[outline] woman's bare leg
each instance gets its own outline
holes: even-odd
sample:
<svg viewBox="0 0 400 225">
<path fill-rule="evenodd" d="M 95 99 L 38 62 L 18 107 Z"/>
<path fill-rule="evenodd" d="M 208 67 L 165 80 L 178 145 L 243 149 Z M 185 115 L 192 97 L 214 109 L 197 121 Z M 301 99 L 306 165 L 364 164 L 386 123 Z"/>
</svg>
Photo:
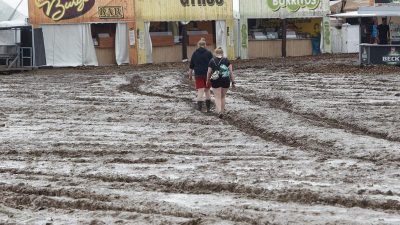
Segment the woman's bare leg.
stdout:
<svg viewBox="0 0 400 225">
<path fill-rule="evenodd" d="M 221 92 L 221 111 L 219 112 L 224 113 L 225 109 L 225 102 L 226 96 L 228 89 L 229 88 L 220 88 L 222 89 Z"/>
<path fill-rule="evenodd" d="M 213 90 L 215 98 L 216 112 L 219 113 L 221 112 L 221 89 L 223 88 L 214 88 Z"/>
</svg>

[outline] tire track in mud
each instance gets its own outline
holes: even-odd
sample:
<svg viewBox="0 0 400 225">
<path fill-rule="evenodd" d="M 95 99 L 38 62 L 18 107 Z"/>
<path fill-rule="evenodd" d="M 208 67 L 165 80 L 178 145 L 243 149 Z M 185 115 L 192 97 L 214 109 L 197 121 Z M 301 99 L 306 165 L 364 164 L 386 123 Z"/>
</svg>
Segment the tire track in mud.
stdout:
<svg viewBox="0 0 400 225">
<path fill-rule="evenodd" d="M 44 196 L 51 197 L 67 197 L 75 199 L 89 199 L 99 201 L 108 202 L 112 201 L 113 197 L 109 196 L 95 194 L 81 189 L 65 188 L 60 188 L 42 187 L 40 188 L 26 185 L 22 183 L 18 185 L 4 185 L 0 183 L 0 192 L 11 192 L 19 194 L 32 195 Z"/>
<path fill-rule="evenodd" d="M 124 206 L 113 203 L 94 200 L 82 199 L 75 200 L 57 199 L 41 195 L 32 195 L 10 192 L 5 192 L 0 190 L 0 192 L 3 197 L 0 202 L 6 206 L 13 208 L 33 207 L 37 209 L 42 209 L 49 208 L 71 210 L 71 209 L 95 211 L 101 211 L 136 212 L 136 213 L 171 216 L 187 218 L 193 218 L 201 215 L 197 215 L 191 212 L 180 210 L 174 210 L 168 205 L 164 203 L 163 205 L 158 203 L 144 202 L 137 202 L 135 206 Z"/>
<path fill-rule="evenodd" d="M 257 136 L 265 140 L 285 145 L 291 147 L 300 147 L 310 149 L 317 151 L 323 149 L 327 147 L 331 148 L 333 144 L 320 143 L 316 141 L 313 144 L 309 141 L 292 138 L 286 135 L 273 132 L 268 132 L 267 130 L 254 126 L 250 121 L 246 121 L 241 118 L 237 120 L 227 114 L 222 120 L 235 127 L 239 130 L 245 133 L 253 136 Z M 172 95 L 162 94 L 140 90 L 140 86 L 145 84 L 145 81 L 138 76 L 133 76 L 129 84 L 124 85 L 120 85 L 118 88 L 119 90 L 151 97 L 158 97 L 166 99 L 173 99 L 178 101 L 182 101 L 188 104 L 193 105 L 192 98 L 183 98 L 177 97 Z M 188 82 L 182 79 L 182 83 Z"/>
<path fill-rule="evenodd" d="M 300 112 L 293 110 L 293 106 L 291 102 L 283 98 L 278 97 L 270 98 L 266 96 L 263 98 L 259 96 L 253 91 L 245 89 L 238 87 L 235 94 L 252 103 L 261 106 L 265 105 L 262 103 L 266 103 L 273 108 L 279 109 L 285 112 L 301 117 L 317 124 L 320 126 L 323 126 L 327 128 L 341 129 L 354 134 L 368 136 L 375 138 L 382 139 L 394 142 L 400 142 L 400 138 L 391 137 L 386 133 L 379 132 L 370 130 L 364 127 L 361 127 L 357 125 L 346 122 L 340 121 L 336 119 L 332 118 L 322 117 L 315 113 L 306 113 Z"/>
<path fill-rule="evenodd" d="M 266 102 L 271 108 L 281 110 L 286 113 L 300 118 L 315 126 L 332 129 L 338 129 L 352 134 L 370 137 L 385 140 L 391 142 L 400 143 L 400 139 L 394 137 L 390 137 L 389 134 L 380 132 L 372 131 L 367 128 L 361 127 L 351 123 L 343 122 L 333 118 L 322 117 L 315 113 L 308 113 L 299 112 L 293 109 L 293 104 L 289 101 L 282 97 L 267 97 L 263 98 L 259 96 L 253 91 L 237 87 L 232 95 L 236 95 L 253 104 L 264 108 Z M 323 161 L 329 158 L 341 158 L 342 154 L 334 149 L 340 148 L 335 145 L 335 141 L 326 141 L 315 139 L 309 139 L 307 136 L 303 137 L 290 136 L 281 132 L 273 132 L 255 125 L 250 121 L 242 117 L 234 116 L 228 114 L 222 119 L 232 126 L 234 126 L 243 132 L 252 135 L 257 136 L 267 141 L 279 143 L 284 145 L 301 149 L 306 151 L 311 150 L 318 153 L 323 153 L 319 160 Z M 359 156 L 352 156 L 353 159 L 364 161 L 372 162 L 378 165 L 389 162 L 398 164 L 400 157 L 385 157 L 383 158 L 374 154 L 375 155 Z M 183 84 L 190 85 L 185 79 L 181 79 Z"/>
<path fill-rule="evenodd" d="M 7 173 L 25 175 L 36 175 L 69 179 L 74 177 L 86 180 L 99 181 L 109 183 L 136 184 L 146 189 L 144 190 L 169 193 L 204 194 L 227 193 L 242 197 L 253 199 L 268 201 L 275 201 L 285 203 L 290 202 L 310 205 L 315 204 L 329 205 L 333 206 L 338 205 L 348 208 L 358 207 L 368 209 L 400 212 L 400 202 L 392 199 L 380 200 L 372 198 L 368 198 L 365 194 L 384 194 L 390 196 L 399 196 L 400 193 L 387 192 L 385 193 L 377 190 L 376 193 L 368 193 L 364 190 L 360 190 L 352 195 L 347 196 L 331 195 L 307 189 L 292 188 L 273 190 L 257 187 L 252 187 L 237 183 L 212 182 L 205 180 L 192 180 L 188 179 L 180 180 L 163 179 L 153 175 L 146 177 L 136 177 L 117 175 L 90 174 L 72 175 L 54 174 L 14 169 L 0 169 L 0 173 Z M 5 189 L 0 182 L 0 191 L 9 191 L 23 194 L 30 193 L 35 194 L 46 193 L 50 196 L 54 196 L 58 193 L 65 193 L 61 190 L 49 190 L 43 189 L 31 190 L 13 186 Z M 119 199 L 115 196 L 112 197 L 108 196 L 104 197 L 100 195 L 89 193 L 89 195 L 93 195 L 95 199 L 103 199 L 107 200 L 114 199 Z M 85 197 L 85 192 L 77 191 L 79 197 Z M 69 193 L 67 189 L 66 192 L 69 196 L 74 196 L 74 190 Z"/>
<path fill-rule="evenodd" d="M 201 211 L 178 207 L 165 202 L 162 203 L 142 201 L 131 203 L 127 207 L 126 203 L 119 202 L 124 197 L 115 194 L 106 196 L 76 189 L 53 189 L 44 187 L 38 188 L 26 185 L 4 185 L 0 183 L 0 196 L 1 194 L 0 204 L 7 207 L 18 209 L 31 208 L 36 211 L 38 211 L 50 208 L 68 210 L 108 211 L 125 212 L 132 212 L 150 215 L 156 215 L 171 216 L 192 219 L 187 222 L 189 224 L 194 221 L 206 220 L 215 217 L 236 222 L 245 222 L 255 224 L 259 219 L 252 216 L 240 215 L 233 212 L 235 210 L 228 210 L 216 212 L 209 215 Z M 71 199 L 60 199 L 60 197 L 67 197 Z M 263 224 L 270 224 L 268 221 Z M 154 180 L 154 177 L 149 178 Z M 92 176 L 90 179 L 94 179 Z"/>
<path fill-rule="evenodd" d="M 161 204 L 156 202 L 137 202 L 132 206 L 126 206 L 105 202 L 82 199 L 78 200 L 61 200 L 43 196 L 39 196 L 0 191 L 0 194 L 5 197 L 0 201 L 3 205 L 8 207 L 17 209 L 30 208 L 34 208 L 34 210 L 41 210 L 49 208 L 68 210 L 106 211 L 114 211 L 119 213 L 124 212 L 131 212 L 154 216 L 155 215 L 170 216 L 188 219 L 188 222 L 178 223 L 184 225 L 193 225 L 200 224 L 204 221 L 211 219 L 219 218 L 225 220 L 236 222 L 252 224 L 259 224 L 261 218 L 253 218 L 250 214 L 250 216 L 239 214 L 233 210 L 228 210 L 215 212 L 210 215 L 207 215 L 202 212 L 195 212 L 198 210 L 188 209 L 177 209 L 165 202 Z M 263 224 L 269 225 L 276 224 L 263 219 Z"/>
<path fill-rule="evenodd" d="M 259 127 L 255 126 L 252 122 L 239 117 L 233 117 L 227 113 L 222 120 L 230 125 L 235 127 L 242 132 L 253 136 L 257 136 L 268 142 L 273 142 L 281 144 L 287 146 L 292 147 L 299 148 L 303 150 L 311 150 L 315 152 L 323 152 L 325 159 L 327 156 L 332 157 L 339 157 L 340 154 L 330 150 L 330 149 L 334 148 L 335 143 L 315 140 L 310 140 L 305 137 L 301 139 L 298 137 L 292 137 L 287 135 L 287 134 L 275 132 L 271 132 L 266 129 Z M 130 92 L 152 97 L 159 97 L 167 99 L 174 99 L 179 101 L 183 101 L 193 106 L 192 99 L 188 98 L 183 99 L 175 96 L 150 92 L 147 92 L 140 90 L 140 86 L 145 84 L 146 82 L 138 76 L 134 76 L 131 80 L 130 84 L 126 85 L 121 85 L 118 89 Z M 189 86 L 190 84 L 187 80 L 180 76 L 182 84 Z M 282 108 L 288 108 L 292 105 L 283 100 L 283 103 L 288 105 Z M 275 106 L 282 104 L 282 102 L 278 101 L 272 101 L 275 102 Z M 257 105 L 261 105 L 259 102 Z"/>
<path fill-rule="evenodd" d="M 240 155 L 247 156 L 240 153 L 234 152 L 229 152 L 219 153 L 207 151 L 204 151 L 202 146 L 198 144 L 186 145 L 188 144 L 176 145 L 167 148 L 163 146 L 147 144 L 145 145 L 135 145 L 134 149 L 135 148 L 140 149 L 140 154 L 145 155 L 154 155 L 154 158 L 146 157 L 142 157 L 131 161 L 138 163 L 148 161 L 149 163 L 155 160 L 158 161 L 163 161 L 166 159 L 158 156 L 162 154 L 171 155 L 203 156 L 242 156 Z M 112 157 L 116 159 L 120 159 L 120 158 L 130 154 L 137 154 L 137 151 L 125 150 L 120 150 L 116 151 L 110 150 L 81 150 L 77 151 L 65 150 L 52 150 L 54 151 L 40 150 L 20 151 L 14 150 L 7 150 L 3 151 L 0 151 L 0 155 L 7 157 L 12 156 L 23 156 L 29 158 L 36 157 L 38 158 L 43 157 L 47 157 L 51 156 L 64 158 L 75 159 L 93 157 Z M 272 154 L 262 154 L 254 155 L 251 156 L 270 157 Z M 188 147 L 199 149 L 197 150 L 183 150 Z M 174 149 L 183 149 L 178 151 Z M 149 147 L 149 149 L 145 148 Z"/>
<path fill-rule="evenodd" d="M 325 141 L 303 137 L 290 136 L 286 133 L 270 131 L 254 124 L 250 121 L 238 116 L 233 117 L 228 113 L 221 120 L 232 126 L 236 127 L 239 131 L 253 136 L 257 136 L 266 141 L 281 144 L 290 147 L 298 148 L 307 151 L 312 151 L 319 154 L 324 154 L 319 158 L 323 161 L 329 158 L 339 158 L 343 155 L 338 151 L 334 151 L 339 147 L 335 146 L 335 141 Z M 282 98 L 268 98 L 264 99 L 257 97 L 254 92 L 237 87 L 237 91 L 233 93 L 254 104 L 260 106 L 265 106 L 261 103 L 267 103 L 274 109 L 278 109 L 307 121 L 319 127 L 335 129 L 339 129 L 354 134 L 382 139 L 398 143 L 397 139 L 393 139 L 382 133 L 370 131 L 359 127 L 353 124 L 349 124 L 330 118 L 323 118 L 318 115 L 311 113 L 304 113 L 298 112 L 292 109 L 292 103 Z M 131 79 L 129 84 L 121 85 L 118 88 L 119 90 L 151 97 L 159 97 L 165 99 L 172 99 L 186 103 L 194 107 L 192 99 L 179 97 L 173 95 L 163 94 L 141 90 L 140 87 L 146 84 L 146 81 L 142 79 L 139 75 L 135 75 Z M 398 163 L 399 158 L 380 158 L 367 156 L 352 158 L 356 159 L 381 164 L 386 162 Z M 180 78 L 181 82 L 185 87 L 179 87 L 185 91 L 190 85 L 188 80 L 181 76 Z M 147 82 L 152 82 L 155 78 L 149 77 Z M 245 94 L 237 92 L 242 90 Z M 252 93 L 251 97 L 248 93 Z"/>
<path fill-rule="evenodd" d="M 251 187 L 236 183 L 211 182 L 204 180 L 200 181 L 186 180 L 181 180 L 177 181 L 161 179 L 156 176 L 151 176 L 147 178 L 136 178 L 120 176 L 86 175 L 81 178 L 101 180 L 105 182 L 139 183 L 142 186 L 149 190 L 170 193 L 206 194 L 215 193 L 228 193 L 237 195 L 242 197 L 246 197 L 261 200 L 284 202 L 294 202 L 304 204 L 315 204 L 338 205 L 349 208 L 356 207 L 374 209 L 378 209 L 400 211 L 400 202 L 395 200 L 378 201 L 373 199 L 340 196 L 325 196 L 320 193 L 306 189 L 294 189 L 272 190 L 265 189 L 263 188 Z"/>
</svg>

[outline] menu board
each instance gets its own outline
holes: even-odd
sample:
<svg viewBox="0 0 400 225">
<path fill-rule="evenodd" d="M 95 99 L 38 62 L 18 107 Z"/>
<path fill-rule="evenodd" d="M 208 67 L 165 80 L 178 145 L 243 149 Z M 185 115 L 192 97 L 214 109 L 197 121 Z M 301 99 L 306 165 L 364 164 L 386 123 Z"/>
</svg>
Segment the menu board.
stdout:
<svg viewBox="0 0 400 225">
<path fill-rule="evenodd" d="M 389 24 L 390 30 L 390 36 L 391 36 L 390 38 L 392 42 L 400 42 L 400 24 L 391 23 Z"/>
</svg>

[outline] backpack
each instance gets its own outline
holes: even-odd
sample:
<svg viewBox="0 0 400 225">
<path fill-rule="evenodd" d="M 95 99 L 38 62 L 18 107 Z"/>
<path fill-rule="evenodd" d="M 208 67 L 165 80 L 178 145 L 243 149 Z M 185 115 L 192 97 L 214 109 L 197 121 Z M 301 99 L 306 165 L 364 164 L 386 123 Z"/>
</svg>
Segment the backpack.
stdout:
<svg viewBox="0 0 400 225">
<path fill-rule="evenodd" d="M 216 63 L 214 59 L 214 58 L 212 59 L 214 63 L 218 68 L 212 73 L 211 78 L 212 80 L 216 80 L 220 78 L 229 78 L 230 76 L 230 71 L 228 67 L 224 64 L 221 65 L 221 62 L 225 59 L 223 58 L 220 60 L 218 66 Z"/>
</svg>

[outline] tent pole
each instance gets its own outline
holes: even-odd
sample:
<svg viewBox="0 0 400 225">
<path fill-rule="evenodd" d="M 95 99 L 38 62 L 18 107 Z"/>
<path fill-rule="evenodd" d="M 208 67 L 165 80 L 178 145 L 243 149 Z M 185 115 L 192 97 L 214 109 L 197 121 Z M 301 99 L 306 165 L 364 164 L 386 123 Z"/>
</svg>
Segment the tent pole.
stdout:
<svg viewBox="0 0 400 225">
<path fill-rule="evenodd" d="M 287 21 L 286 19 L 282 19 L 282 50 L 281 48 L 282 53 L 282 57 L 286 57 L 287 56 L 286 47 L 287 47 L 286 45 L 287 41 L 286 41 L 287 25 Z"/>
<path fill-rule="evenodd" d="M 30 66 L 35 67 L 36 67 L 36 60 L 35 45 L 35 40 L 34 29 L 32 25 L 31 27 L 32 43 L 32 65 Z"/>
</svg>

